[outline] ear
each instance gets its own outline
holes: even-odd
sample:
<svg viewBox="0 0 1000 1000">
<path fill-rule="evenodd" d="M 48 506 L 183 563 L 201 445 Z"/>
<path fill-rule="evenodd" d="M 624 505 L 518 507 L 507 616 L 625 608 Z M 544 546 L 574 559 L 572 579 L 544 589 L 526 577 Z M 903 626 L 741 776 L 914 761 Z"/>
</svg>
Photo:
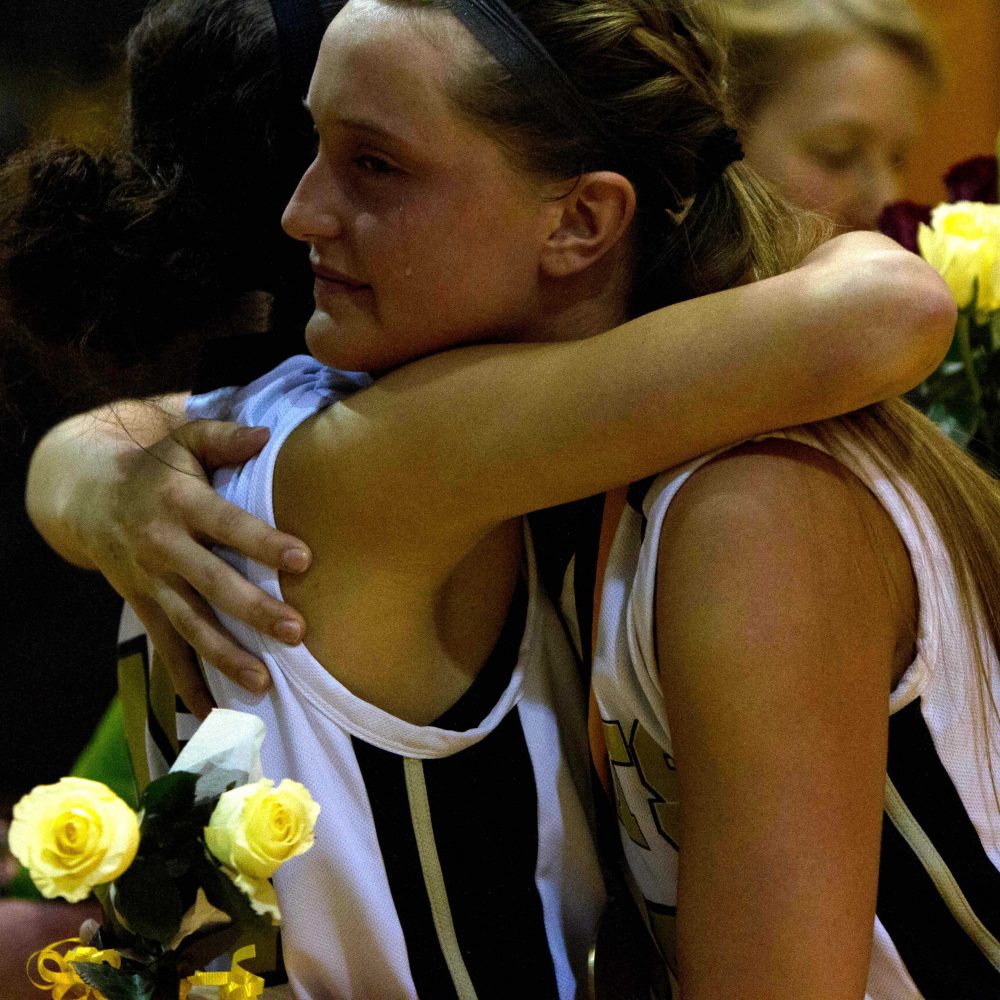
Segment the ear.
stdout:
<svg viewBox="0 0 1000 1000">
<path fill-rule="evenodd" d="M 582 272 L 605 256 L 611 249 L 619 245 L 630 227 L 636 209 L 636 197 L 634 187 L 623 175 L 609 171 L 595 171 L 581 175 L 570 192 L 562 195 L 552 204 L 551 226 L 544 244 L 541 261 L 542 272 L 553 278 L 568 277 Z"/>
</svg>

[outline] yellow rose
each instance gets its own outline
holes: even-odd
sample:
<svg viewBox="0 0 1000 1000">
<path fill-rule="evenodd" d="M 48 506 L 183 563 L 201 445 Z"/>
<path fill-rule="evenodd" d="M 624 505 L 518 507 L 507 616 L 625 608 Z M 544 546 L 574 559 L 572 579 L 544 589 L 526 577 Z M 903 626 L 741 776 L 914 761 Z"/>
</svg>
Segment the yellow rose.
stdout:
<svg viewBox="0 0 1000 1000">
<path fill-rule="evenodd" d="M 269 778 L 257 782 L 227 791 L 220 798 L 205 831 L 206 843 L 211 853 L 230 869 L 252 881 L 268 880 L 284 862 L 308 850 L 313 844 L 315 823 L 320 808 L 301 783 L 285 779 L 276 789 Z"/>
<path fill-rule="evenodd" d="M 233 872 L 227 869 L 233 882 L 247 897 L 252 909 L 257 915 L 269 917 L 273 926 L 280 925 L 281 915 L 276 893 L 272 884 L 268 879 L 255 879 L 245 875 Z"/>
<path fill-rule="evenodd" d="M 990 313 L 1000 310 L 1000 206 L 969 202 L 939 205 L 932 213 L 930 226 L 920 225 L 918 235 L 919 252 L 945 279 L 961 309 L 975 305 L 978 318 L 983 322 Z"/>
<path fill-rule="evenodd" d="M 11 853 L 27 868 L 35 885 L 46 899 L 61 896 L 70 902 L 77 902 L 87 897 L 95 885 L 113 881 L 128 868 L 135 856 L 139 843 L 138 817 L 127 804 L 103 784 L 82 778 L 66 777 L 55 784 L 36 787 L 16 804 L 8 836 Z"/>
</svg>

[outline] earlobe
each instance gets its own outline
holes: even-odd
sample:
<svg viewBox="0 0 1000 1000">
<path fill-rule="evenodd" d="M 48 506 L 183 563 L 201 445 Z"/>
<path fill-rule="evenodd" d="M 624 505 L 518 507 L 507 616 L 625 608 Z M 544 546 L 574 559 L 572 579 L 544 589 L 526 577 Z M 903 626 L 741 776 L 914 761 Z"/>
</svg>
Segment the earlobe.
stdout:
<svg viewBox="0 0 1000 1000">
<path fill-rule="evenodd" d="M 636 198 L 633 186 L 623 175 L 609 171 L 597 171 L 582 174 L 570 192 L 560 197 L 557 204 L 552 227 L 546 239 L 541 262 L 543 272 L 550 277 L 569 277 L 587 269 L 620 244 L 628 231 L 635 213 Z"/>
</svg>

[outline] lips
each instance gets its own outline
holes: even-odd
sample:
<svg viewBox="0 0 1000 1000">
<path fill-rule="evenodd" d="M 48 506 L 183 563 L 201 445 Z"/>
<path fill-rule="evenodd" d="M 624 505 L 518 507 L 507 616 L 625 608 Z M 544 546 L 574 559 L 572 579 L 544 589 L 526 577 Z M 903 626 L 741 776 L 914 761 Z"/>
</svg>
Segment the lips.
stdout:
<svg viewBox="0 0 1000 1000">
<path fill-rule="evenodd" d="M 312 269 L 316 277 L 317 287 L 332 292 L 348 292 L 361 291 L 371 287 L 343 273 L 331 268 L 326 267 L 317 263 L 312 263 Z"/>
</svg>

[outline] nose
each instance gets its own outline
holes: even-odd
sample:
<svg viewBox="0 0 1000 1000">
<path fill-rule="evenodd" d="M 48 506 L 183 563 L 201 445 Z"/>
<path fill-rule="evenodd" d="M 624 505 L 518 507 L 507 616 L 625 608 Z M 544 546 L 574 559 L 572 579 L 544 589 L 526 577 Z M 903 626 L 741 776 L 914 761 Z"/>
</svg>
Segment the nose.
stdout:
<svg viewBox="0 0 1000 1000">
<path fill-rule="evenodd" d="M 301 178 L 282 215 L 282 227 L 289 236 L 300 241 L 313 242 L 319 238 L 334 238 L 341 232 L 341 222 L 334 203 L 335 186 L 320 156 L 316 157 Z"/>
<path fill-rule="evenodd" d="M 886 205 L 898 199 L 900 191 L 898 172 L 893 162 L 888 161 L 871 164 L 868 168 L 856 207 L 856 216 L 853 221 L 855 228 L 866 229 L 875 229 L 882 210 Z"/>
<path fill-rule="evenodd" d="M 900 183 L 898 170 L 893 162 L 887 161 L 879 166 L 873 179 L 873 200 L 876 205 L 876 212 L 880 213 L 882 208 L 889 203 L 898 199 L 900 194 Z"/>
</svg>

